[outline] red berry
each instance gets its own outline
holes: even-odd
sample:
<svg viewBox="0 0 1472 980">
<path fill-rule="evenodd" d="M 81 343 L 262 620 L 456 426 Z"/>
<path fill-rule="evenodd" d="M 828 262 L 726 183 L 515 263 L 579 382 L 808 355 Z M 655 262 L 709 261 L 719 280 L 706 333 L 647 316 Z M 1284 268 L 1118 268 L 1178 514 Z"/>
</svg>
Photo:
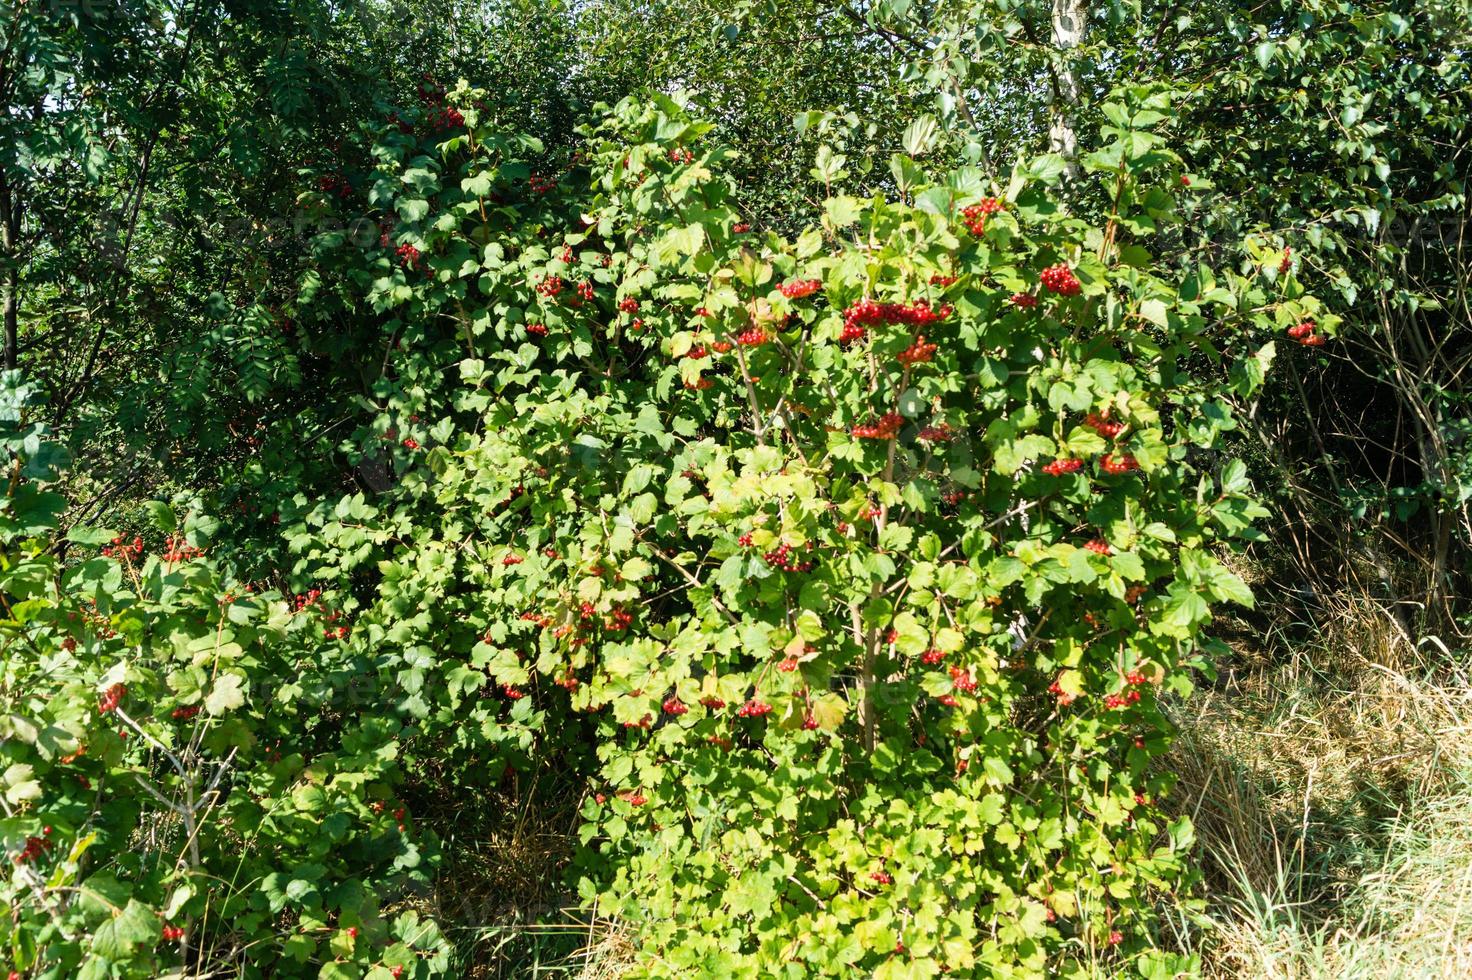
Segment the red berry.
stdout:
<svg viewBox="0 0 1472 980">
<path fill-rule="evenodd" d="M 1062 296 L 1075 296 L 1081 292 L 1081 285 L 1068 265 L 1063 263 L 1059 263 L 1044 270 L 1040 275 L 1040 281 L 1047 290 Z"/>
<path fill-rule="evenodd" d="M 1051 476 L 1059 476 L 1076 472 L 1082 468 L 1084 462 L 1079 459 L 1057 459 L 1042 468 L 1044 473 Z"/>
<path fill-rule="evenodd" d="M 1115 438 L 1124 430 L 1125 424 L 1116 420 L 1112 421 L 1108 417 L 1108 409 L 1101 413 L 1091 413 L 1085 418 L 1083 425 L 1092 429 L 1105 438 Z"/>
<path fill-rule="evenodd" d="M 1004 210 L 1005 206 L 999 199 L 989 197 L 974 205 L 970 206 L 963 210 L 962 217 L 969 231 L 974 235 L 980 236 L 984 231 L 986 220 L 989 216 Z"/>
<path fill-rule="evenodd" d="M 804 298 L 818 291 L 821 287 L 821 281 L 817 279 L 795 280 L 782 284 L 778 288 L 782 295 L 790 299 Z"/>
<path fill-rule="evenodd" d="M 897 360 L 903 365 L 907 366 L 931 361 L 935 353 L 938 349 L 938 345 L 934 343 L 926 343 L 924 335 L 919 335 L 911 346 L 897 355 Z"/>
<path fill-rule="evenodd" d="M 773 706 L 756 698 L 748 700 L 737 712 L 739 717 L 761 717 L 767 715 L 773 710 Z"/>
<path fill-rule="evenodd" d="M 1128 454 L 1119 455 L 1109 454 L 1102 458 L 1100 462 L 1101 469 L 1110 474 L 1118 475 L 1139 469 L 1139 464 L 1133 456 Z"/>
<path fill-rule="evenodd" d="M 104 691 L 99 702 L 99 713 L 104 714 L 115 710 L 126 695 L 126 687 L 120 683 L 115 683 Z"/>
</svg>

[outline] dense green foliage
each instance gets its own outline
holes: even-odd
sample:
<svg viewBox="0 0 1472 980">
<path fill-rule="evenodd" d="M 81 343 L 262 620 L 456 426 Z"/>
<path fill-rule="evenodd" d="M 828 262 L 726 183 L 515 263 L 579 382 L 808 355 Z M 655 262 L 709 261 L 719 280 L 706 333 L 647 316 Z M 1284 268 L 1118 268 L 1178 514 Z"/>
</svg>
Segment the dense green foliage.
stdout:
<svg viewBox="0 0 1472 980">
<path fill-rule="evenodd" d="M 632 931 L 632 976 L 1181 975 L 1198 965 L 1173 949 L 1159 910 L 1192 906 L 1191 824 L 1168 805 L 1169 704 L 1213 676 L 1212 607 L 1253 602 L 1227 555 L 1249 544 L 1312 591 L 1372 573 L 1407 632 L 1465 622 L 1472 480 L 1465 416 L 1468 37 L 1455 2 L 1099 7 L 1082 45 L 1057 48 L 1044 4 L 648 3 L 151 3 L 134 10 L 18 4 L 1 30 L 0 213 L 11 370 L 0 386 L 0 645 L 0 831 L 8 857 L 3 945 L 17 977 L 153 976 L 172 971 L 343 977 L 439 976 L 471 969 L 430 902 L 448 828 L 423 822 L 416 799 L 469 809 L 554 781 L 582 800 L 567 888 Z M 1249 484 L 1270 476 L 1272 532 Z"/>
</svg>

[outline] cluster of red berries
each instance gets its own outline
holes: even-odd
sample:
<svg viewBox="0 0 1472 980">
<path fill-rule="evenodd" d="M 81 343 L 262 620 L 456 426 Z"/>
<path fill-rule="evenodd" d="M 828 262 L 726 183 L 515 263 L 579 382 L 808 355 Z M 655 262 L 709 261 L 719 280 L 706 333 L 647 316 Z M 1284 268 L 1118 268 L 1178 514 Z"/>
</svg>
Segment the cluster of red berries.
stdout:
<svg viewBox="0 0 1472 980">
<path fill-rule="evenodd" d="M 542 337 L 547 335 L 548 329 L 544 323 L 531 323 L 526 325 L 525 329 L 528 334 L 533 336 Z"/>
<path fill-rule="evenodd" d="M 1054 293 L 1064 296 L 1075 296 L 1081 292 L 1081 284 L 1067 264 L 1058 263 L 1043 270 L 1040 276 L 1040 281 L 1045 288 Z"/>
<path fill-rule="evenodd" d="M 897 413 L 891 412 L 880 417 L 876 422 L 857 425 L 851 430 L 851 434 L 856 438 L 887 440 L 895 438 L 903 424 L 903 417 Z"/>
<path fill-rule="evenodd" d="M 555 298 L 562 290 L 564 286 L 563 280 L 559 277 L 554 275 L 550 275 L 545 277 L 535 286 L 535 291 L 540 295 L 547 298 Z"/>
<path fill-rule="evenodd" d="M 331 174 L 320 177 L 318 183 L 319 189 L 325 193 L 334 193 L 343 198 L 350 196 L 353 190 L 349 181 L 340 175 Z"/>
<path fill-rule="evenodd" d="M 303 594 L 299 594 L 293 597 L 292 602 L 293 612 L 300 612 L 308 608 L 319 604 L 322 596 L 322 590 L 315 588 Z"/>
<path fill-rule="evenodd" d="M 422 259 L 420 251 L 411 244 L 405 243 L 398 246 L 395 251 L 401 266 L 409 267 L 417 269 L 422 266 Z"/>
<path fill-rule="evenodd" d="M 502 686 L 502 693 L 509 699 L 515 701 L 525 697 L 525 693 L 518 688 L 512 685 L 507 684 Z"/>
<path fill-rule="evenodd" d="M 920 335 L 914 341 L 911 346 L 898 354 L 897 359 L 900 364 L 907 366 L 931 361 L 938 348 L 938 344 L 932 343 L 927 343 L 924 336 Z"/>
<path fill-rule="evenodd" d="M 712 695 L 704 697 L 700 700 L 700 704 L 710 710 L 720 710 L 726 706 L 726 702 L 720 698 Z"/>
<path fill-rule="evenodd" d="M 689 709 L 677 696 L 671 696 L 663 702 L 662 709 L 665 713 L 675 716 L 686 714 Z"/>
<path fill-rule="evenodd" d="M 1101 539 L 1095 539 L 1088 542 L 1084 545 L 1085 549 L 1098 555 L 1105 556 L 1112 554 L 1112 550 L 1109 544 Z"/>
<path fill-rule="evenodd" d="M 759 328 L 754 327 L 740 333 L 736 337 L 737 343 L 744 347 L 756 347 L 764 345 L 771 339 L 767 333 Z"/>
<path fill-rule="evenodd" d="M 844 311 L 845 335 L 842 339 L 856 339 L 863 336 L 865 327 L 876 325 L 905 325 L 915 328 L 921 328 L 942 320 L 949 316 L 953 310 L 948 304 L 933 308 L 928 301 L 922 300 L 910 304 L 898 303 L 882 303 L 869 299 L 855 303 Z M 857 334 L 849 337 L 852 328 L 858 328 Z"/>
<path fill-rule="evenodd" d="M 677 147 L 669 150 L 669 157 L 672 162 L 687 164 L 693 162 L 694 158 L 693 152 L 686 148 L 681 148 Z"/>
<path fill-rule="evenodd" d="M 120 534 L 112 539 L 110 546 L 104 546 L 101 550 L 102 555 L 108 557 L 124 558 L 130 556 L 141 556 L 144 546 L 141 537 L 136 537 L 130 542 L 125 542 Z"/>
<path fill-rule="evenodd" d="M 53 829 L 47 825 L 43 830 L 43 837 L 27 836 L 24 847 L 12 859 L 15 864 L 19 864 L 36 861 L 52 849 L 52 845 L 50 841 L 43 838 L 51 836 Z"/>
<path fill-rule="evenodd" d="M 339 640 L 346 639 L 350 632 L 350 627 L 343 625 L 334 628 L 330 627 L 323 629 L 323 636 L 327 639 L 337 639 Z"/>
<path fill-rule="evenodd" d="M 792 554 L 792 547 L 785 543 L 780 545 L 774 550 L 766 552 L 763 556 L 764 561 L 770 566 L 782 571 L 793 572 L 809 572 L 814 568 L 813 560 L 797 561 Z"/>
<path fill-rule="evenodd" d="M 728 352 L 733 349 L 733 344 L 726 341 L 714 341 L 710 346 L 713 351 L 718 354 L 723 354 Z"/>
<path fill-rule="evenodd" d="M 702 377 L 695 381 L 684 381 L 683 386 L 686 390 L 697 391 L 702 391 L 710 389 L 715 384 L 712 379 Z"/>
<path fill-rule="evenodd" d="M 771 713 L 773 709 L 772 705 L 755 698 L 749 700 L 740 707 L 737 712 L 738 717 L 761 717 Z"/>
<path fill-rule="evenodd" d="M 527 182 L 529 187 L 534 193 L 541 194 L 545 194 L 555 189 L 558 185 L 557 179 L 550 177 L 546 177 L 533 173 L 528 177 Z"/>
<path fill-rule="evenodd" d="M 949 672 L 956 690 L 964 692 L 973 692 L 977 686 L 977 681 L 968 670 L 958 666 L 952 666 Z"/>
<path fill-rule="evenodd" d="M 403 447 L 411 451 L 416 450 L 420 448 L 420 443 L 416 440 L 412 438 L 405 438 L 402 442 Z"/>
<path fill-rule="evenodd" d="M 928 666 L 933 666 L 938 665 L 944 661 L 945 657 L 945 653 L 937 648 L 931 648 L 921 655 L 921 662 Z"/>
<path fill-rule="evenodd" d="M 1125 428 L 1125 423 L 1115 420 L 1109 420 L 1107 410 L 1102 413 L 1091 413 L 1087 416 L 1082 424 L 1087 427 L 1092 429 L 1104 438 L 1109 439 L 1117 437 Z"/>
<path fill-rule="evenodd" d="M 182 721 L 191 719 L 198 714 L 200 707 L 197 705 L 178 707 L 171 712 L 171 718 L 177 721 Z"/>
<path fill-rule="evenodd" d="M 1059 682 L 1055 680 L 1048 688 L 1048 692 L 1054 695 L 1060 705 L 1066 706 L 1072 703 L 1076 696 L 1064 690 Z"/>
<path fill-rule="evenodd" d="M 1104 700 L 1104 706 L 1110 710 L 1121 708 L 1138 702 L 1141 698 L 1141 692 L 1136 688 L 1122 694 L 1112 695 L 1107 696 Z"/>
<path fill-rule="evenodd" d="M 1285 245 L 1282 258 L 1278 268 L 1279 274 L 1286 274 L 1292 268 L 1292 249 Z"/>
<path fill-rule="evenodd" d="M 1108 454 L 1101 459 L 1100 466 L 1105 472 L 1114 475 L 1120 475 L 1140 468 L 1138 462 L 1131 454 L 1122 454 L 1117 456 L 1113 454 Z"/>
<path fill-rule="evenodd" d="M 1287 329 L 1287 335 L 1305 346 L 1322 346 L 1325 342 L 1324 335 L 1317 333 L 1317 327 L 1315 322 L 1311 320 L 1305 320 Z"/>
<path fill-rule="evenodd" d="M 885 885 L 889 885 L 893 883 L 893 878 L 888 872 L 882 870 L 871 873 L 870 878 L 878 884 Z"/>
<path fill-rule="evenodd" d="M 750 532 L 742 535 L 738 539 L 738 545 L 744 548 L 750 548 L 753 544 L 753 536 Z"/>
<path fill-rule="evenodd" d="M 99 701 L 99 714 L 106 714 L 116 709 L 126 694 L 126 687 L 120 683 L 115 683 L 104 691 Z"/>
<path fill-rule="evenodd" d="M 175 563 L 189 561 L 199 557 L 203 554 L 202 549 L 189 545 L 181 535 L 173 535 L 166 543 L 167 549 L 164 555 L 164 561 Z"/>
<path fill-rule="evenodd" d="M 605 625 L 605 629 L 612 632 L 619 632 L 627 630 L 632 623 L 633 613 L 620 609 L 614 609 L 609 614 L 609 618 Z"/>
<path fill-rule="evenodd" d="M 972 234 L 978 236 L 983 233 L 987 217 L 1005 210 L 1003 202 L 996 198 L 989 197 L 976 204 L 965 208 L 962 213 L 963 220 Z"/>
<path fill-rule="evenodd" d="M 937 702 L 943 706 L 952 708 L 959 707 L 960 703 L 954 695 L 949 694 L 941 695 L 936 698 Z"/>
<path fill-rule="evenodd" d="M 577 290 L 580 299 L 584 301 L 590 301 L 594 298 L 595 292 L 592 282 L 586 279 L 579 282 Z"/>
<path fill-rule="evenodd" d="M 1028 309 L 1036 307 L 1038 303 L 1037 297 L 1029 293 L 1023 293 L 1019 292 L 1014 294 L 1009 298 L 1009 302 L 1015 306 L 1022 309 Z"/>
<path fill-rule="evenodd" d="M 184 934 L 184 928 L 173 925 L 164 925 L 161 930 L 163 940 L 172 942 L 180 939 Z"/>
<path fill-rule="evenodd" d="M 744 234 L 750 231 L 750 224 L 745 222 L 737 222 L 732 227 L 732 232 L 739 235 Z"/>
<path fill-rule="evenodd" d="M 619 301 L 618 305 L 618 309 L 623 312 L 631 313 L 636 312 L 639 308 L 639 301 L 635 298 L 631 297 L 627 297 Z"/>
<path fill-rule="evenodd" d="M 465 123 L 464 116 L 458 109 L 451 107 L 441 107 L 430 114 L 429 121 L 430 126 L 436 130 L 446 130 L 463 127 Z"/>
<path fill-rule="evenodd" d="M 1058 459 L 1042 467 L 1042 471 L 1049 476 L 1060 476 L 1079 471 L 1084 465 L 1083 460 L 1075 458 L 1068 458 L 1064 459 Z"/>
<path fill-rule="evenodd" d="M 948 441 L 953 438 L 953 434 L 948 424 L 943 423 L 935 426 L 928 426 L 920 430 L 916 437 L 920 440 L 927 442 L 941 442 Z"/>
<path fill-rule="evenodd" d="M 956 283 L 959 277 L 955 276 L 949 276 L 937 273 L 932 275 L 929 280 L 930 285 L 942 288 L 947 288 Z"/>
<path fill-rule="evenodd" d="M 785 297 L 792 299 L 804 298 L 818 291 L 821 287 L 821 281 L 817 279 L 809 279 L 805 280 L 794 280 L 781 284 L 778 288 L 780 293 Z"/>
</svg>

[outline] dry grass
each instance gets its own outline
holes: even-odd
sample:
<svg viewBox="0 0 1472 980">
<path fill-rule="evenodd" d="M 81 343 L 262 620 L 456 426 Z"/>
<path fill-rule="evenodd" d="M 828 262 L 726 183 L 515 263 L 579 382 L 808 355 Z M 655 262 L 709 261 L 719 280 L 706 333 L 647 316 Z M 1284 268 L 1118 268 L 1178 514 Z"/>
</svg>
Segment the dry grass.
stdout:
<svg viewBox="0 0 1472 980">
<path fill-rule="evenodd" d="M 1183 927 L 1181 944 L 1202 954 L 1207 976 L 1244 978 L 1435 977 L 1472 976 L 1472 689 L 1437 640 L 1413 647 L 1405 630 L 1367 600 L 1326 611 L 1295 638 L 1247 633 L 1216 685 L 1188 702 L 1178 721 L 1183 733 L 1167 764 L 1182 777 L 1176 803 L 1196 820 L 1206 868 L 1208 927 Z"/>
<path fill-rule="evenodd" d="M 455 974 L 473 980 L 505 980 L 531 976 L 569 980 L 613 980 L 629 960 L 628 938 L 615 922 L 578 908 L 577 896 L 568 890 L 568 870 L 577 839 L 579 801 L 574 786 L 546 771 L 517 777 L 499 792 L 489 793 L 473 811 L 427 799 L 415 810 L 441 835 L 444 857 L 434 890 L 422 904 L 445 927 L 458 952 Z"/>
</svg>

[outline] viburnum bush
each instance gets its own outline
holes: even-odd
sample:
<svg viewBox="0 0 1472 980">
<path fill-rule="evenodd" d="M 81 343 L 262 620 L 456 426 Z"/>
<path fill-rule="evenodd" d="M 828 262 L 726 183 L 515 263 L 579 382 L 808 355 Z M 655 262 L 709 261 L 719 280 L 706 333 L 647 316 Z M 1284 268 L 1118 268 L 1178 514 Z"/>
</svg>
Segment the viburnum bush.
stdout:
<svg viewBox="0 0 1472 980">
<path fill-rule="evenodd" d="M 1260 518 L 1239 463 L 1203 468 L 1232 420 L 1223 393 L 1251 394 L 1274 356 L 1273 336 L 1309 317 L 1333 328 L 1316 301 L 1256 276 L 1197 264 L 1183 279 L 1156 271 L 1184 194 L 1210 193 L 1209 180 L 1186 181 L 1158 129 L 1169 124 L 1169 100 L 1147 92 L 1121 93 L 1103 149 L 1081 162 L 1115 207 L 1094 221 L 1065 211 L 1053 191 L 1062 160 L 1021 162 L 1003 187 L 968 169 L 925 180 L 914 160 L 895 158 L 901 200 L 829 198 L 823 223 L 790 241 L 748 225 L 720 168 L 733 154 L 669 97 L 616 105 L 560 174 L 539 175 L 516 157 L 538 147 L 479 126 L 473 92 L 459 90 L 467 128 L 429 156 L 388 130 L 374 144 L 365 202 L 386 229 L 380 247 L 363 249 L 343 234 L 324 240 L 300 310 L 330 336 L 351 323 L 373 348 L 372 417 L 345 450 L 393 471 L 393 490 L 332 505 L 298 499 L 291 538 L 305 579 L 376 581 L 362 612 L 381 664 L 403 680 L 396 709 L 420 733 L 405 761 L 432 770 L 549 765 L 585 778 L 581 896 L 638 927 L 639 976 L 1066 975 L 1100 969 L 1169 976 L 1192 963 L 1158 949 L 1152 905 L 1188 880 L 1189 822 L 1161 814 L 1172 779 L 1151 763 L 1170 742 L 1161 696 L 1186 693 L 1216 647 L 1201 635 L 1213 602 L 1250 602 L 1249 590 L 1214 556 Z M 394 261 L 404 244 L 416 249 L 423 266 Z"/>
<path fill-rule="evenodd" d="M 6 539 L 8 629 L 30 651 L 5 666 L 8 781 L 6 833 L 20 967 L 59 977 L 90 955 L 131 969 L 218 955 L 280 973 L 423 975 L 448 968 L 434 923 L 377 909 L 416 883 L 435 856 L 396 797 L 406 782 L 471 807 L 527 769 L 585 784 L 577 873 L 582 898 L 634 928 L 638 976 L 1024 976 L 1110 972 L 1171 976 L 1194 965 L 1159 948 L 1153 906 L 1189 881 L 1190 822 L 1161 810 L 1172 780 L 1153 764 L 1171 738 L 1160 700 L 1209 668 L 1211 603 L 1251 601 L 1247 589 L 1215 556 L 1260 518 L 1239 462 L 1218 465 L 1210 451 L 1233 422 L 1223 394 L 1255 391 L 1274 354 L 1272 336 L 1309 319 L 1329 333 L 1335 322 L 1314 300 L 1257 275 L 1198 265 L 1182 279 L 1160 273 L 1182 195 L 1211 193 L 1163 144 L 1170 104 L 1149 92 L 1120 93 L 1102 150 L 1080 162 L 1115 206 L 1097 219 L 1067 212 L 1055 192 L 1063 160 L 1020 161 L 1003 186 L 970 169 L 929 177 L 912 158 L 894 158 L 895 199 L 828 198 L 822 223 L 789 240 L 750 225 L 721 169 L 734 155 L 671 97 L 623 101 L 586 129 L 577 155 L 555 168 L 535 140 L 485 125 L 477 92 L 462 85 L 437 99 L 432 136 L 387 113 L 330 171 L 309 173 L 303 207 L 338 226 L 319 237 L 289 315 L 303 363 L 337 365 L 322 395 L 362 424 L 323 452 L 349 462 L 364 489 L 345 496 L 248 467 L 234 489 L 279 523 L 287 566 L 253 594 L 223 581 L 200 517 L 164 545 L 178 562 L 101 530 L 73 538 L 114 552 L 61 570 L 38 541 L 45 526 Z M 18 869 L 86 867 L 76 849 L 92 830 L 116 890 L 100 905 Z M 315 451 L 266 426 L 262 445 L 282 459 Z M 77 937 L 128 921 L 126 950 Z M 93 789 L 71 778 L 79 744 Z"/>
<path fill-rule="evenodd" d="M 64 457 L 33 417 L 36 397 L 12 371 L 0 377 L 0 456 L 7 488 L 0 505 L 0 840 L 5 851 L 0 961 L 14 978 L 158 977 L 186 969 L 242 976 L 423 977 L 444 973 L 450 954 L 437 926 L 412 911 L 385 912 L 382 906 L 422 885 L 435 849 L 396 795 L 402 781 L 395 720 L 374 709 L 378 693 L 357 689 L 349 629 L 325 592 L 289 597 L 222 578 L 207 554 L 215 520 L 192 513 L 179 528 L 168 506 L 153 508 L 160 532 L 150 540 L 77 527 L 66 538 L 72 559 L 62 565 L 52 544 L 65 501 L 49 488 Z"/>
</svg>

